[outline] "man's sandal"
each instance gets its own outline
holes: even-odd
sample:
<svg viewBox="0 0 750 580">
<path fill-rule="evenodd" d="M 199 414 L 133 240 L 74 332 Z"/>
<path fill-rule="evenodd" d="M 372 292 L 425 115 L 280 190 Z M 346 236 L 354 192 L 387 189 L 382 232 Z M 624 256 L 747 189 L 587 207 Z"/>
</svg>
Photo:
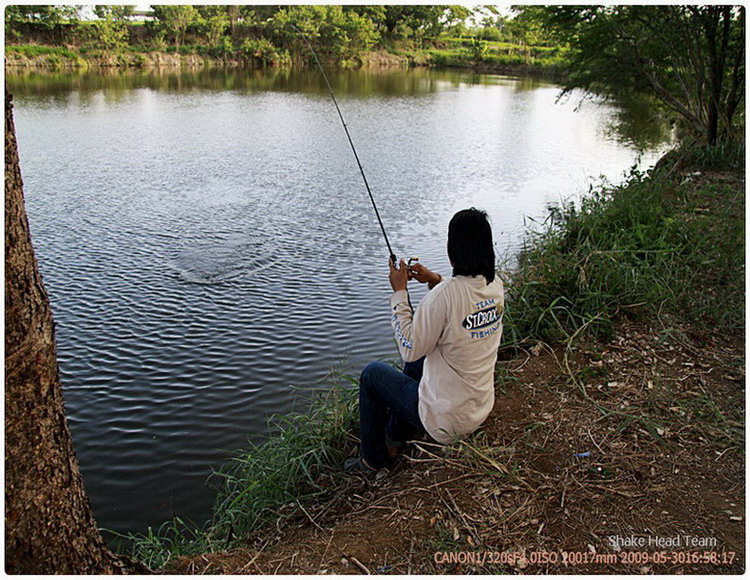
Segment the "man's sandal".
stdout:
<svg viewBox="0 0 750 580">
<path fill-rule="evenodd" d="M 372 477 L 376 475 L 379 470 L 371 467 L 366 464 L 361 457 L 353 457 L 345 460 L 344 465 L 344 473 L 351 475 L 362 475 L 368 477 Z"/>
<path fill-rule="evenodd" d="M 394 460 L 400 455 L 402 454 L 406 447 L 406 443 L 404 442 L 392 440 L 386 433 L 385 439 L 387 452 L 388 452 L 389 459 Z"/>
</svg>

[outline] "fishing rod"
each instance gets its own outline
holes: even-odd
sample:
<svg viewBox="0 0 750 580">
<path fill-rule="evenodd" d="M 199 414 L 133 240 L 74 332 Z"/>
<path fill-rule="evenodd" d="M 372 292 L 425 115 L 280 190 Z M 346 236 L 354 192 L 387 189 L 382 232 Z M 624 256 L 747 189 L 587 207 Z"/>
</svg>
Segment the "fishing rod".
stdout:
<svg viewBox="0 0 750 580">
<path fill-rule="evenodd" d="M 293 24 L 290 25 L 306 43 L 325 81 L 343 126 L 350 145 L 358 166 L 380 227 L 393 263 L 395 268 L 397 266 L 396 257 L 391 247 L 381 218 L 362 165 L 345 121 L 328 78 L 314 49 L 305 34 Z"/>
</svg>

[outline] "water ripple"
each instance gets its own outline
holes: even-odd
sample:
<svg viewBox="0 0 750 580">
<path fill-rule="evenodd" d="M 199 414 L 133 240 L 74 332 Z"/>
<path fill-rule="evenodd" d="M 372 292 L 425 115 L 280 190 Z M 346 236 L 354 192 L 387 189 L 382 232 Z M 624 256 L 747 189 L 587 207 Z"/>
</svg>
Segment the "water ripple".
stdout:
<svg viewBox="0 0 750 580">
<path fill-rule="evenodd" d="M 325 95 L 277 91 L 222 91 L 137 88 L 111 91 L 105 85 L 91 93 L 76 89 L 57 99 L 16 91 L 16 122 L 33 240 L 55 314 L 64 395 L 82 471 L 99 525 L 119 531 L 142 531 L 175 515 L 202 522 L 213 500 L 205 480 L 232 450 L 264 437 L 270 416 L 290 411 L 299 395 L 292 387 L 314 384 L 344 357 L 358 368 L 371 358 L 395 358 L 388 316 L 387 251 L 344 134 Z M 435 82 L 410 84 L 409 92 L 376 98 L 344 94 L 341 102 L 397 255 L 419 255 L 426 264 L 448 275 L 444 236 L 452 213 L 471 204 L 489 210 L 498 243 L 511 248 L 520 241 L 524 215 L 542 216 L 550 199 L 588 189 L 588 175 L 616 177 L 631 165 L 636 153 L 609 139 L 603 129 L 614 110 L 604 106 L 575 113 L 573 104 L 555 104 L 556 88 L 542 85 L 532 90 L 516 90 L 520 81 L 487 77 L 485 85 L 445 82 L 434 72 Z M 370 80 L 387 84 L 388 74 Z"/>
</svg>

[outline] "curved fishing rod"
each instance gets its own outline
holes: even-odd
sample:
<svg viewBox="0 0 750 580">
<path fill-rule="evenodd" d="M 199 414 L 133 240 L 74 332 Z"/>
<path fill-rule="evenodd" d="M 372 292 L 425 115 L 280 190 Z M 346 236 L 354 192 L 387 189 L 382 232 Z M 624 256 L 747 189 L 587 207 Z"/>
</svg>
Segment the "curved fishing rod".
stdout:
<svg viewBox="0 0 750 580">
<path fill-rule="evenodd" d="M 319 60 L 317 55 L 305 34 L 294 25 L 290 25 L 306 43 L 325 81 L 341 121 L 361 174 L 368 194 L 387 246 L 392 261 L 395 267 L 398 267 L 395 256 L 390 244 L 381 218 L 364 171 L 347 126 L 328 78 Z"/>
</svg>

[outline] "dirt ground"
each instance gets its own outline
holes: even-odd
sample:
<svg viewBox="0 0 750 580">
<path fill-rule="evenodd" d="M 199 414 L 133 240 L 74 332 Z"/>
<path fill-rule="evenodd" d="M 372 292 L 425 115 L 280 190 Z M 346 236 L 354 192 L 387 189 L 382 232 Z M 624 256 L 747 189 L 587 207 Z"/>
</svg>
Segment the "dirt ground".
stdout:
<svg viewBox="0 0 750 580">
<path fill-rule="evenodd" d="M 342 478 L 339 490 L 327 502 L 312 509 L 290 504 L 281 510 L 276 526 L 250 540 L 246 547 L 234 551 L 176 559 L 161 572 L 184 574 L 362 574 L 366 573 L 673 574 L 741 574 L 745 570 L 744 336 L 709 336 L 678 327 L 664 329 L 663 321 L 656 327 L 622 322 L 612 340 L 551 348 L 540 343 L 527 349 L 504 353 L 499 365 L 495 408 L 482 429 L 467 441 L 447 449 L 422 441 L 388 473 L 374 481 Z"/>
</svg>

